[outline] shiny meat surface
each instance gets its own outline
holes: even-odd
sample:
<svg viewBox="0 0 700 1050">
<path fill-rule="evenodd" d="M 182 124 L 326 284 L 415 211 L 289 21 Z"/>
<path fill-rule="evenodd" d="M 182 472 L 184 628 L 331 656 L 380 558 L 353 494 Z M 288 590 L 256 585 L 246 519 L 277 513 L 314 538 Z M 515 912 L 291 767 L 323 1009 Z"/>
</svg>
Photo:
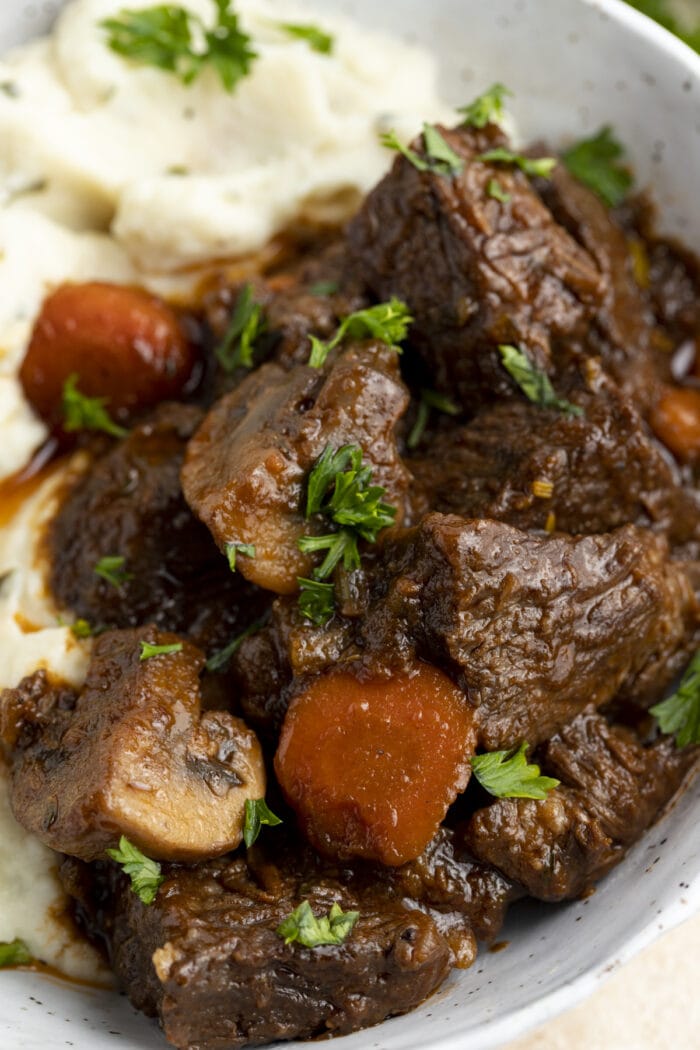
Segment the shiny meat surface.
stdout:
<svg viewBox="0 0 700 1050">
<path fill-rule="evenodd" d="M 303 505 L 307 475 L 328 444 L 336 450 L 349 443 L 359 446 L 373 472 L 373 483 L 386 488 L 386 501 L 397 507 L 397 524 L 404 517 L 410 476 L 398 453 L 394 427 L 408 406 L 408 393 L 400 379 L 397 354 L 382 344 L 365 343 L 347 349 L 323 370 L 301 365 L 289 373 L 273 363 L 262 366 L 216 404 L 190 442 L 182 472 L 182 487 L 189 505 L 209 529 L 221 550 L 228 544 L 255 545 L 255 557 L 240 556 L 240 573 L 257 585 L 284 595 L 298 590 L 297 577 L 308 577 L 313 566 L 310 554 L 299 551 L 298 539 L 315 530 L 304 518 Z"/>
<path fill-rule="evenodd" d="M 698 760 L 697 751 L 677 752 L 667 740 L 645 748 L 630 730 L 611 726 L 590 708 L 544 745 L 542 765 L 562 782 L 544 801 L 513 798 L 498 799 L 472 816 L 464 836 L 465 847 L 484 863 L 492 864 L 510 879 L 522 884 L 530 895 L 549 902 L 578 896 L 623 858 L 624 852 L 654 820 L 677 791 L 689 770 Z"/>
<path fill-rule="evenodd" d="M 526 350 L 539 369 L 555 371 L 558 342 L 582 335 L 605 300 L 605 280 L 590 254 L 557 224 L 524 175 L 515 168 L 479 161 L 481 154 L 505 144 L 504 136 L 492 125 L 480 131 L 466 128 L 440 129 L 449 146 L 465 163 L 463 173 L 453 178 L 417 170 L 406 158 L 397 157 L 390 173 L 371 192 L 358 216 L 350 224 L 348 240 L 359 274 L 380 301 L 395 295 L 407 302 L 415 319 L 410 338 L 426 361 L 436 388 L 461 401 L 471 411 L 481 400 L 511 394 L 515 389 L 501 364 L 497 344 L 515 344 Z M 497 201 L 487 190 L 495 178 L 510 201 Z"/>
<path fill-rule="evenodd" d="M 236 847 L 242 838 L 245 800 L 265 796 L 265 775 L 261 749 L 253 732 L 226 711 L 201 712 L 199 678 L 204 662 L 202 654 L 187 642 L 152 628 L 105 633 L 96 640 L 85 688 L 77 695 L 53 687 L 43 671 L 23 681 L 17 690 L 6 692 L 2 705 L 2 737 L 12 752 L 11 805 L 18 821 L 51 848 L 87 860 L 98 859 L 124 835 L 150 857 L 192 861 L 222 854 Z M 142 659 L 142 642 L 157 646 L 182 644 L 181 650 Z"/>
</svg>

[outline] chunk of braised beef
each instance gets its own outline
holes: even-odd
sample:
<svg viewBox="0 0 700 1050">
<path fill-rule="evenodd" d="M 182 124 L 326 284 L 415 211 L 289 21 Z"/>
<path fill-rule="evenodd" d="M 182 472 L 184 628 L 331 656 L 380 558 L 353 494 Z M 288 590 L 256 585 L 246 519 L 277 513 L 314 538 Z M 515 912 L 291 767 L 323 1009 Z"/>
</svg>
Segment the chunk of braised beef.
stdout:
<svg viewBox="0 0 700 1050">
<path fill-rule="evenodd" d="M 487 751 L 511 747 L 524 740 L 532 745 L 550 736 L 591 702 L 602 706 L 623 689 L 635 694 L 635 684 L 643 682 L 646 701 L 659 695 L 689 657 L 698 626 L 698 604 L 684 569 L 669 560 L 665 540 L 629 525 L 610 533 L 590 537 L 536 536 L 490 520 L 471 520 L 431 513 L 415 528 L 398 535 L 386 544 L 370 607 L 359 632 L 365 659 L 397 663 L 411 650 L 449 670 L 478 709 L 479 742 Z"/>
<path fill-rule="evenodd" d="M 644 294 L 634 276 L 632 254 L 624 231 L 598 196 L 570 174 L 561 164 L 553 171 L 550 181 L 538 180 L 538 189 L 557 222 L 561 224 L 592 257 L 604 278 L 604 295 L 583 342 L 587 352 L 600 355 L 605 367 L 626 394 L 630 395 L 638 409 L 643 412 L 654 402 L 660 380 L 668 378 L 668 354 L 658 356 L 654 351 L 654 318 Z"/>
<path fill-rule="evenodd" d="M 165 404 L 147 421 L 134 428 L 126 439 L 89 464 L 67 491 L 49 528 L 47 537 L 50 562 L 50 586 L 57 604 L 89 622 L 93 628 L 115 627 L 128 628 L 151 621 L 163 629 L 186 634 L 209 653 L 227 643 L 267 606 L 268 598 L 228 568 L 207 531 L 185 503 L 179 476 L 187 442 L 201 420 L 201 412 L 193 406 Z M 116 573 L 117 587 L 95 571 L 105 557 L 124 559 Z"/>
<path fill-rule="evenodd" d="M 264 356 L 271 357 L 285 368 L 308 363 L 311 348 L 309 338 L 312 334 L 321 339 L 328 339 L 333 335 L 340 321 L 351 313 L 369 304 L 356 276 L 349 272 L 344 241 L 336 240 L 330 244 L 303 256 L 292 266 L 270 275 L 253 277 L 250 281 L 231 284 L 223 284 L 207 294 L 204 301 L 204 313 L 217 345 L 224 340 L 240 296 L 248 283 L 253 301 L 263 306 L 264 329 L 258 342 Z"/>
<path fill-rule="evenodd" d="M 247 854 L 189 867 L 164 866 L 165 881 L 152 905 L 144 907 L 112 865 L 97 868 L 90 901 L 70 865 L 63 867 L 68 887 L 80 887 L 82 917 L 107 938 L 112 964 L 121 986 L 138 1008 L 158 1017 L 170 1042 L 181 1049 L 220 1050 L 277 1041 L 351 1032 L 414 1008 L 438 987 L 457 958 L 466 966 L 475 956 L 475 940 L 467 924 L 455 913 L 451 927 L 444 935 L 431 915 L 394 895 L 382 879 L 356 879 L 352 872 L 322 864 L 298 842 L 288 845 L 281 830 L 271 848 L 256 847 Z M 334 902 L 361 915 L 343 944 L 309 949 L 297 943 L 287 945 L 275 930 L 304 899 L 309 901 L 315 915 L 326 915 Z"/>
<path fill-rule="evenodd" d="M 472 815 L 464 835 L 465 846 L 480 860 L 495 867 L 539 899 L 553 901 L 579 896 L 623 858 L 626 851 L 652 823 L 676 793 L 698 757 L 697 750 L 678 751 L 668 738 L 645 747 L 630 729 L 611 725 L 591 708 L 557 733 L 542 749 L 542 764 L 546 772 L 561 780 L 561 786 L 552 791 L 545 800 L 502 798 Z"/>
<path fill-rule="evenodd" d="M 493 518 L 527 531 L 548 529 L 571 534 L 604 533 L 630 522 L 666 535 L 678 556 L 697 558 L 700 551 L 700 493 L 684 484 L 682 474 L 652 437 L 632 402 L 591 363 L 589 389 L 576 397 L 585 414 L 579 417 L 540 408 L 524 399 L 502 402 L 485 407 L 467 424 L 446 428 L 432 436 L 424 451 L 409 461 L 428 509 L 470 517 Z"/>
<path fill-rule="evenodd" d="M 261 587 L 286 595 L 298 589 L 297 577 L 308 577 L 315 563 L 312 556 L 299 550 L 298 539 L 306 533 L 328 531 L 327 522 L 307 522 L 303 516 L 307 476 L 326 446 L 357 445 L 363 452 L 363 463 L 372 468 L 372 483 L 386 489 L 385 501 L 396 507 L 397 525 L 407 513 L 410 476 L 398 453 L 395 429 L 408 404 L 408 393 L 400 378 L 396 352 L 381 343 L 367 342 L 350 346 L 322 369 L 300 366 L 289 372 L 273 362 L 262 366 L 215 404 L 189 443 L 182 474 L 183 489 L 190 506 L 209 529 L 222 551 L 229 543 L 255 546 L 255 556 L 239 558 L 241 574 Z"/>
<path fill-rule="evenodd" d="M 85 686 L 78 694 L 52 684 L 43 671 L 23 681 L 16 690 L 5 690 L 0 703 L 0 731 L 11 761 L 10 801 L 16 820 L 52 849 L 87 860 L 98 859 L 124 835 L 150 857 L 190 861 L 217 856 L 234 848 L 242 840 L 245 800 L 265 797 L 265 774 L 262 753 L 254 733 L 239 719 L 223 711 L 202 712 L 199 676 L 205 662 L 202 653 L 180 637 L 148 628 L 103 633 L 95 642 Z M 144 659 L 143 645 L 167 648 Z"/>
<path fill-rule="evenodd" d="M 409 336 L 433 375 L 434 386 L 472 411 L 481 401 L 514 394 L 515 387 L 501 363 L 498 344 L 517 344 L 537 367 L 548 372 L 555 371 L 558 343 L 584 336 L 593 318 L 605 303 L 605 281 L 591 255 L 552 217 L 525 175 L 514 167 L 480 160 L 481 154 L 507 143 L 501 131 L 492 125 L 480 130 L 466 128 L 440 129 L 449 146 L 465 164 L 461 173 L 453 177 L 418 170 L 403 156 L 397 157 L 390 172 L 369 195 L 359 214 L 348 226 L 348 243 L 358 274 L 376 298 L 385 300 L 394 295 L 406 301 L 415 319 Z M 509 201 L 496 200 L 489 189 L 495 179 Z"/>
</svg>

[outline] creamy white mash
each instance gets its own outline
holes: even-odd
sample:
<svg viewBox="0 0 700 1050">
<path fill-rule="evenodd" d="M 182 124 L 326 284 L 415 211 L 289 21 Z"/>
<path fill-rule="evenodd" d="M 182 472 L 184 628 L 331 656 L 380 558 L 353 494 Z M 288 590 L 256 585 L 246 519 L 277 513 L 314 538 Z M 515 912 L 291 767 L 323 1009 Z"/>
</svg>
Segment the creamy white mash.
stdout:
<svg viewBox="0 0 700 1050">
<path fill-rule="evenodd" d="M 0 62 L 0 480 L 22 467 L 47 433 L 24 399 L 17 374 L 39 308 L 46 293 L 63 281 L 105 280 L 140 284 L 159 292 L 173 285 L 164 276 L 258 249 L 299 215 L 343 221 L 392 160 L 378 144 L 378 132 L 392 128 L 408 140 L 425 120 L 449 119 L 450 111 L 438 98 L 434 62 L 426 52 L 362 29 L 347 20 L 281 0 L 241 0 L 235 5 L 260 57 L 230 95 L 210 69 L 188 88 L 167 72 L 130 63 L 109 50 L 98 22 L 124 8 L 149 6 L 147 0 L 75 0 L 64 9 L 51 36 L 17 49 Z M 76 641 L 47 595 L 38 538 L 61 478 L 55 475 L 29 499 L 11 524 L 0 529 L 0 688 L 15 684 L 41 666 L 75 686 L 83 682 L 91 643 Z M 86 977 L 99 971 L 98 961 L 87 945 L 73 943 L 65 926 L 53 916 L 64 900 L 53 867 L 53 855 L 14 823 L 0 770 L 0 940 L 25 939 L 35 954 L 71 974 Z M 316 24 L 334 36 L 333 54 L 320 54 L 275 28 L 279 21 Z M 214 14 L 210 0 L 183 0 L 207 22 Z M 178 289 L 193 277 L 178 276 Z"/>
</svg>

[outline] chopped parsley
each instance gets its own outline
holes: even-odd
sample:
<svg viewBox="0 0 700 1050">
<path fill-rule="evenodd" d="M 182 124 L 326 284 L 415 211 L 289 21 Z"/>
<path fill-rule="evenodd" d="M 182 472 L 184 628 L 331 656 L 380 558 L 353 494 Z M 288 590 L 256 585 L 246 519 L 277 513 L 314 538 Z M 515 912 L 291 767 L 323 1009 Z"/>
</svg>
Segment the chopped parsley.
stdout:
<svg viewBox="0 0 700 1050">
<path fill-rule="evenodd" d="M 504 147 L 497 147 L 479 155 L 478 160 L 485 162 L 508 165 L 517 167 L 525 174 L 532 177 L 536 176 L 548 179 L 557 163 L 557 159 L 553 157 L 530 158 Z"/>
<path fill-rule="evenodd" d="M 562 412 L 567 415 L 581 417 L 584 411 L 578 406 L 557 396 L 546 373 L 535 367 L 524 352 L 511 345 L 499 345 L 499 352 L 501 356 L 503 365 L 528 399 L 540 407 L 554 409 Z"/>
<path fill-rule="evenodd" d="M 500 183 L 497 179 L 491 178 L 488 183 L 487 188 L 487 192 L 488 196 L 502 203 L 508 203 L 512 199 L 510 194 L 503 189 Z"/>
<path fill-rule="evenodd" d="M 633 185 L 633 178 L 628 168 L 623 161 L 625 153 L 623 146 L 615 139 L 610 126 L 604 126 L 594 136 L 579 141 L 562 154 L 562 162 L 574 177 L 596 193 L 608 207 L 614 207 L 623 200 Z"/>
<path fill-rule="evenodd" d="M 0 942 L 0 969 L 18 966 L 25 966 L 30 964 L 34 960 L 25 942 L 19 939 L 16 939 L 11 942 Z"/>
<path fill-rule="evenodd" d="M 225 669 L 233 656 L 247 638 L 258 631 L 264 624 L 266 618 L 264 617 L 253 622 L 249 626 L 222 649 L 214 653 L 206 662 L 206 670 L 213 673 L 221 672 Z"/>
<path fill-rule="evenodd" d="M 339 345 L 346 337 L 357 340 L 373 338 L 400 352 L 400 344 L 406 337 L 409 327 L 413 320 L 406 304 L 397 298 L 393 298 L 388 302 L 380 303 L 368 308 L 356 311 L 344 318 L 331 341 L 324 342 L 314 336 L 310 336 L 311 350 L 309 365 L 316 368 L 322 367 L 329 353 Z"/>
<path fill-rule="evenodd" d="M 145 641 L 141 641 L 140 646 L 140 653 L 139 660 L 144 661 L 158 655 L 168 655 L 182 652 L 183 648 L 183 643 L 175 643 L 159 645 L 152 644 Z"/>
<path fill-rule="evenodd" d="M 122 834 L 118 849 L 109 849 L 105 852 L 111 859 L 120 864 L 125 875 L 129 876 L 132 890 L 144 905 L 152 904 L 165 877 L 161 873 L 161 867 L 159 863 L 147 857 Z"/>
<path fill-rule="evenodd" d="M 255 800 L 247 799 L 245 803 L 245 818 L 243 836 L 246 847 L 250 848 L 258 838 L 263 826 L 279 826 L 283 821 L 273 813 L 267 805 L 264 798 Z"/>
<path fill-rule="evenodd" d="M 116 588 L 120 588 L 124 583 L 133 578 L 133 576 L 123 568 L 126 560 L 124 556 L 112 555 L 102 557 L 94 568 L 93 572 L 102 578 Z"/>
<path fill-rule="evenodd" d="M 152 66 L 174 74 L 186 85 L 191 84 L 208 67 L 217 73 L 226 91 L 231 92 L 240 80 L 249 73 L 257 54 L 252 48 L 250 36 L 240 29 L 238 17 L 230 0 L 213 0 L 216 10 L 216 22 L 208 27 L 194 12 L 175 4 L 162 4 L 140 9 L 122 9 L 116 16 L 103 20 L 100 25 L 107 35 L 107 46 L 120 55 L 138 64 Z"/>
<path fill-rule="evenodd" d="M 334 37 L 312 24 L 301 24 L 280 22 L 276 24 L 280 30 L 295 38 L 306 42 L 312 50 L 322 54 L 331 55 L 334 45 Z"/>
<path fill-rule="evenodd" d="M 434 125 L 424 123 L 422 136 L 425 155 L 421 155 L 400 141 L 395 131 L 384 132 L 380 137 L 380 142 L 385 147 L 399 152 L 418 170 L 422 172 L 430 172 L 445 177 L 453 177 L 461 173 L 464 167 L 464 161 L 450 146 Z"/>
<path fill-rule="evenodd" d="M 236 565 L 237 553 L 254 559 L 256 555 L 256 545 L 234 542 L 225 544 L 225 551 L 229 566 L 232 572 L 236 571 Z"/>
<path fill-rule="evenodd" d="M 335 608 L 334 585 L 298 576 L 297 581 L 300 588 L 300 593 L 298 602 L 300 610 L 306 619 L 316 626 L 324 626 L 332 618 Z"/>
<path fill-rule="evenodd" d="M 306 900 L 280 924 L 276 931 L 277 935 L 288 945 L 295 942 L 307 948 L 314 948 L 325 945 L 341 945 L 352 931 L 359 918 L 359 912 L 353 911 L 343 912 L 338 903 L 333 904 L 327 916 L 315 917 L 309 901 Z"/>
<path fill-rule="evenodd" d="M 79 639 L 85 639 L 91 637 L 94 632 L 89 622 L 86 619 L 80 618 L 70 625 L 70 629 L 74 636 Z"/>
<path fill-rule="evenodd" d="M 84 430 L 102 431 L 116 438 L 122 438 L 126 436 L 128 431 L 114 422 L 105 408 L 109 401 L 107 397 L 89 397 L 81 393 L 77 387 L 79 376 L 73 372 L 64 382 L 62 396 L 63 429 L 69 433 Z"/>
<path fill-rule="evenodd" d="M 428 422 L 431 409 L 453 416 L 459 415 L 460 407 L 448 398 L 431 389 L 422 389 L 420 397 L 420 401 L 415 422 L 408 436 L 406 444 L 409 449 L 414 449 L 420 444 Z"/>
<path fill-rule="evenodd" d="M 462 125 L 482 129 L 488 124 L 495 124 L 500 126 L 503 122 L 504 116 L 504 100 L 507 96 L 512 97 L 513 93 L 501 83 L 497 82 L 466 106 L 460 107 L 457 112 L 463 116 Z"/>
<path fill-rule="evenodd" d="M 338 281 L 334 280 L 320 280 L 312 285 L 309 290 L 313 296 L 324 297 L 333 295 L 338 292 L 340 286 Z"/>
<path fill-rule="evenodd" d="M 519 748 L 511 751 L 498 751 L 475 756 L 471 760 L 472 769 L 476 778 L 484 789 L 494 796 L 501 798 L 516 798 L 545 799 L 548 793 L 559 785 L 560 781 L 540 774 L 540 766 L 534 763 L 528 764 L 526 756 L 528 745 L 524 742 Z"/>
<path fill-rule="evenodd" d="M 219 363 L 226 373 L 231 373 L 238 367 L 252 368 L 254 363 L 253 356 L 256 341 L 264 331 L 264 322 L 261 305 L 254 302 L 252 285 L 246 284 L 239 296 L 230 323 L 222 342 L 216 347 L 214 353 Z"/>
<path fill-rule="evenodd" d="M 346 445 L 335 451 L 328 445 L 311 471 L 308 479 L 305 515 L 308 519 L 315 514 L 322 514 L 340 528 L 327 534 L 302 536 L 298 541 L 299 548 L 305 553 L 326 552 L 323 562 L 314 570 L 312 581 L 299 578 L 301 589 L 299 604 L 304 615 L 318 625 L 325 623 L 332 613 L 332 592 L 314 588 L 313 584 L 326 580 L 341 562 L 348 572 L 360 567 L 359 538 L 374 544 L 379 532 L 394 523 L 396 508 L 382 501 L 386 489 L 372 484 L 372 468 L 362 464 L 363 452 L 357 445 Z"/>
<path fill-rule="evenodd" d="M 700 743 L 700 651 L 698 651 L 687 668 L 676 692 L 666 699 L 651 708 L 651 714 L 656 718 L 663 733 L 674 734 L 676 744 L 679 748 Z"/>
</svg>

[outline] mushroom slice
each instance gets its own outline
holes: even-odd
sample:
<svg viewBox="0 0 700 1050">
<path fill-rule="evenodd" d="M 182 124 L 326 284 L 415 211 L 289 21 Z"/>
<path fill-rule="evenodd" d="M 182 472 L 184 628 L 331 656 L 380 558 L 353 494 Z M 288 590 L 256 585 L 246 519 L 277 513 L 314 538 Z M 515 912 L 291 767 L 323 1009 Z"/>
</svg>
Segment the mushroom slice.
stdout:
<svg viewBox="0 0 700 1050">
<path fill-rule="evenodd" d="M 192 862 L 221 855 L 237 847 L 242 837 L 246 801 L 265 795 L 265 774 L 261 750 L 255 734 L 239 719 L 222 710 L 202 713 L 199 675 L 204 665 L 204 655 L 187 641 L 151 627 L 105 633 L 96 640 L 85 686 L 79 695 L 53 685 L 43 671 L 23 681 L 17 690 L 6 691 L 0 704 L 0 728 L 12 762 L 11 803 L 17 820 L 52 849 L 92 862 L 124 835 L 147 855 L 157 859 Z"/>
</svg>

